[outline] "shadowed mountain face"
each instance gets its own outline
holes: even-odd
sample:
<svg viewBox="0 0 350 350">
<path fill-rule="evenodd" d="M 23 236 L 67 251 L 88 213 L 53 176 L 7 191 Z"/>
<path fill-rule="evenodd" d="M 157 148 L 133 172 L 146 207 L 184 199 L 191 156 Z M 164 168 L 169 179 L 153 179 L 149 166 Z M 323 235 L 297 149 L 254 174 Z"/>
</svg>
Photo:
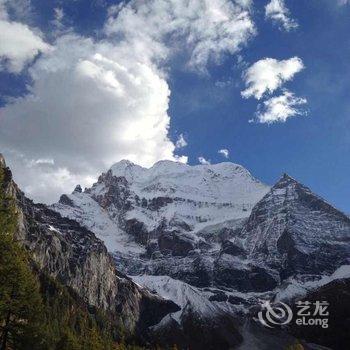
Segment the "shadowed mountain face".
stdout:
<svg viewBox="0 0 350 350">
<path fill-rule="evenodd" d="M 262 265 L 278 271 L 282 279 L 301 273 L 315 274 L 332 273 L 341 265 L 349 264 L 350 252 L 349 248 L 350 238 L 350 219 L 310 191 L 309 189 L 285 174 L 271 190 L 254 208 L 240 235 L 248 257 Z"/>
<path fill-rule="evenodd" d="M 246 321 L 260 309 L 259 300 L 287 300 L 291 303 L 298 298 L 307 298 L 308 293 L 339 279 L 350 279 L 350 219 L 286 174 L 271 188 L 254 179 L 248 171 L 239 165 L 228 163 L 193 167 L 168 161 L 158 163 L 148 170 L 126 161 L 122 161 L 100 176 L 96 184 L 83 191 L 79 185 L 71 195 L 62 195 L 60 201 L 49 208 L 33 204 L 17 191 L 24 217 L 24 228 L 29 220 L 35 220 L 35 231 L 25 230 L 25 240 L 43 268 L 81 293 L 88 302 L 103 308 L 115 307 L 128 327 L 133 330 L 148 329 L 148 340 L 166 346 L 175 342 L 179 348 L 210 349 L 230 349 L 242 344 L 242 349 L 253 345 L 246 340 L 254 334 L 258 350 L 260 340 L 270 338 L 269 334 L 258 325 L 245 328 Z M 270 344 L 276 350 L 288 345 L 295 339 L 280 332 Z M 112 256 L 112 260 L 99 239 L 103 240 Z M 132 279 L 147 290 L 132 284 Z M 204 332 L 211 337 L 197 337 Z M 154 293 L 172 302 L 163 300 Z M 116 271 L 115 265 L 124 275 Z M 174 309 L 176 303 L 181 309 Z M 327 338 L 327 345 L 333 342 Z"/>
</svg>

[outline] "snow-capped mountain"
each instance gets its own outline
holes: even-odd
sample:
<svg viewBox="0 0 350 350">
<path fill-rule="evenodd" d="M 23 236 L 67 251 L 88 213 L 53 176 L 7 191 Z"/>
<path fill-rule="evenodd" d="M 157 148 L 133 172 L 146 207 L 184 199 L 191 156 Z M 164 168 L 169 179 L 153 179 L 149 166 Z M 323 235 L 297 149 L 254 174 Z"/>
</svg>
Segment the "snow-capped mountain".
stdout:
<svg viewBox="0 0 350 350">
<path fill-rule="evenodd" d="M 169 276 L 198 287 L 210 287 L 227 288 L 242 292 L 265 292 L 273 289 L 282 281 L 299 273 L 310 274 L 333 273 L 339 266 L 349 264 L 350 219 L 288 175 L 284 175 L 271 189 L 257 180 L 242 166 L 231 163 L 192 166 L 169 161 L 162 161 L 147 169 L 127 161 L 121 161 L 99 177 L 98 182 L 83 192 L 79 185 L 71 195 L 64 195 L 52 208 L 65 216 L 75 220 L 95 233 L 114 255 L 118 266 L 126 273 L 132 275 L 144 274 Z"/>
<path fill-rule="evenodd" d="M 249 219 L 245 225 L 240 238 L 249 258 L 259 262 L 259 264 L 278 270 L 282 278 L 288 277 L 300 273 L 333 273 L 335 269 L 343 264 L 350 263 L 350 219 L 344 214 L 333 207 L 315 194 L 308 188 L 302 185 L 288 175 L 284 175 L 264 198 L 255 206 Z"/>
<path fill-rule="evenodd" d="M 195 233 L 208 226 L 248 217 L 253 207 L 268 191 L 269 187 L 254 178 L 246 169 L 239 165 L 231 163 L 222 163 L 214 165 L 204 165 L 190 166 L 180 163 L 169 161 L 161 161 L 148 169 L 139 166 L 128 161 L 124 160 L 114 165 L 107 173 L 101 175 L 96 183 L 91 188 L 84 191 L 79 187 L 70 195 L 63 195 L 58 203 L 52 207 L 63 215 L 79 222 L 96 233 L 105 243 L 110 252 L 135 253 L 142 253 L 146 244 L 153 238 L 157 238 L 160 232 L 166 230 L 170 231 L 177 230 L 188 233 L 187 239 L 196 243 L 200 240 Z"/>
<path fill-rule="evenodd" d="M 257 180 L 242 166 L 230 163 L 192 166 L 168 161 L 162 161 L 147 169 L 126 161 L 121 161 L 99 177 L 97 183 L 83 192 L 79 185 L 71 195 L 62 195 L 59 202 L 51 207 L 63 216 L 77 221 L 102 239 L 112 254 L 119 269 L 130 276 L 139 284 L 178 304 L 181 310 L 166 317 L 150 330 L 153 338 L 160 344 L 176 343 L 181 347 L 203 348 L 202 338 L 191 335 L 207 333 L 214 337 L 204 339 L 215 350 L 218 343 L 223 350 L 236 346 L 242 339 L 238 331 L 244 334 L 248 331 L 243 325 L 247 316 L 259 309 L 259 299 L 267 300 L 303 297 L 312 290 L 323 287 L 324 281 L 332 281 L 331 274 L 342 269 L 348 271 L 350 259 L 350 219 L 307 188 L 286 174 L 271 188 Z M 274 340 L 278 344 L 287 337 Z"/>
</svg>

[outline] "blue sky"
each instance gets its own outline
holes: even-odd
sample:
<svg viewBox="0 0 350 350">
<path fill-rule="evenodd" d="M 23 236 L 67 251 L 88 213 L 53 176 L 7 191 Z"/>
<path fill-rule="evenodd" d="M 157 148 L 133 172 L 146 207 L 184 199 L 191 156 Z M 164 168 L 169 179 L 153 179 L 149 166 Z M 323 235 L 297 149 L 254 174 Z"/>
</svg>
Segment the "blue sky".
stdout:
<svg viewBox="0 0 350 350">
<path fill-rule="evenodd" d="M 245 166 L 260 179 L 271 184 L 285 171 L 310 187 L 316 192 L 341 209 L 350 212 L 350 189 L 348 182 L 350 171 L 350 38 L 350 7 L 339 7 L 332 1 L 314 1 L 289 1 L 288 6 L 299 23 L 299 30 L 287 33 L 279 30 L 264 21 L 262 14 L 258 22 L 259 34 L 244 51 L 245 59 L 252 63 L 263 57 L 272 57 L 280 59 L 296 56 L 302 58 L 306 68 L 287 86 L 308 99 L 308 116 L 293 118 L 284 123 L 270 125 L 246 123 L 255 112 L 256 100 L 241 100 L 240 91 L 234 84 L 224 89 L 215 87 L 212 79 L 187 79 L 181 75 L 173 77 L 173 98 L 171 104 L 172 125 L 174 130 L 186 130 L 191 141 L 186 151 L 192 156 L 189 161 L 195 163 L 197 154 L 201 153 L 215 162 L 222 160 L 216 149 L 227 147 L 231 152 L 231 160 Z M 218 78 L 237 76 L 232 73 L 232 60 L 228 59 L 218 73 Z M 197 108 L 187 113 L 188 106 L 193 104 L 193 99 Z"/>
<path fill-rule="evenodd" d="M 243 165 L 262 181 L 272 185 L 285 171 L 344 211 L 350 212 L 350 187 L 347 182 L 350 174 L 350 102 L 349 98 L 350 84 L 350 4 L 329 0 L 317 0 L 283 1 L 287 24 L 266 15 L 266 6 L 270 1 L 253 1 L 251 6 L 238 10 L 248 14 L 250 27 L 246 27 L 246 37 L 236 46 L 228 43 L 215 32 L 209 32 L 211 42 L 202 44 L 206 37 L 200 35 L 202 27 L 190 27 L 189 32 L 196 37 L 194 45 L 187 36 L 178 38 L 176 33 L 165 31 L 160 39 L 155 27 L 145 28 L 152 21 L 163 24 L 158 18 L 168 13 L 157 5 L 164 0 L 153 0 L 149 9 L 155 14 L 140 14 L 137 0 L 128 4 L 134 9 L 126 17 L 124 8 L 109 10 L 116 1 L 82 0 L 70 1 L 16 0 L 10 8 L 7 4 L 5 21 L 20 23 L 40 37 L 42 43 L 36 42 L 39 54 L 20 62 L 14 67 L 5 52 L 0 73 L 0 145 L 14 171 L 18 181 L 29 195 L 38 200 L 53 201 L 55 197 L 39 194 L 52 189 L 56 196 L 61 192 L 69 192 L 76 182 L 89 183 L 111 163 L 127 156 L 133 160 L 147 166 L 162 158 L 170 159 L 176 155 L 188 156 L 188 164 L 197 164 L 200 156 L 213 163 L 227 160 L 217 150 L 229 149 L 229 160 Z M 267 58 L 280 62 L 298 58 L 304 67 L 296 69 L 291 77 L 283 79 L 272 91 L 264 90 L 264 95 L 259 100 L 255 94 L 243 99 L 241 92 L 247 89 L 245 74 L 253 64 Z M 140 86 L 127 83 L 120 87 L 130 98 L 124 98 L 115 106 L 102 83 L 111 83 L 105 75 L 107 62 L 95 54 L 124 65 L 134 79 L 139 74 L 143 83 L 150 83 L 152 88 L 140 90 Z M 284 94 L 286 89 L 296 98 L 308 100 L 295 107 L 295 113 L 283 121 L 274 116 L 273 123 L 259 122 L 258 105 Z M 125 26 L 137 31 L 143 27 L 153 40 L 139 50 L 135 49 L 126 63 L 120 58 L 124 48 L 119 44 L 124 35 L 131 44 L 149 39 L 126 30 Z M 140 142 L 140 148 L 132 142 L 135 138 L 119 131 L 124 125 L 126 129 L 135 126 L 150 136 Z M 78 65 L 83 61 L 94 64 L 79 66 L 95 82 L 70 79 L 71 66 Z M 163 125 L 157 134 L 149 129 L 148 114 L 153 115 L 150 124 L 157 122 Z M 174 149 L 174 145 L 181 133 L 187 142 L 186 148 Z M 223 8 L 231 1 L 217 0 L 215 12 Z M 61 111 L 65 91 L 73 97 Z M 52 124 L 60 137 L 55 138 L 46 127 Z M 147 70 L 135 70 L 135 65 L 142 61 Z M 238 21 L 233 12 L 228 24 L 233 25 Z M 91 112 L 98 115 L 85 122 L 84 117 Z M 65 68 L 58 76 L 56 72 L 64 60 Z M 222 47 L 222 51 L 207 49 L 211 45 Z M 73 87 L 81 91 L 86 86 L 87 90 L 82 97 Z M 99 122 L 107 124 L 106 130 L 99 130 Z M 85 110 L 83 96 L 89 97 Z M 95 44 L 83 42 L 87 38 L 93 40 Z M 98 93 L 88 95 L 96 86 Z M 207 14 L 206 9 L 200 8 L 202 16 Z M 152 43 L 157 40 L 161 43 L 160 48 Z M 122 84 L 126 78 L 116 75 Z M 28 102 L 28 93 L 36 97 Z M 119 86 L 114 80 L 112 86 L 118 90 Z M 136 124 L 131 123 L 133 116 L 137 116 Z M 89 129 L 97 130 L 92 138 Z M 228 38 L 236 41 L 236 33 Z M 119 47 L 115 54 L 113 47 Z M 195 56 L 199 49 L 201 55 Z M 128 144 L 132 152 L 128 153 Z"/>
</svg>

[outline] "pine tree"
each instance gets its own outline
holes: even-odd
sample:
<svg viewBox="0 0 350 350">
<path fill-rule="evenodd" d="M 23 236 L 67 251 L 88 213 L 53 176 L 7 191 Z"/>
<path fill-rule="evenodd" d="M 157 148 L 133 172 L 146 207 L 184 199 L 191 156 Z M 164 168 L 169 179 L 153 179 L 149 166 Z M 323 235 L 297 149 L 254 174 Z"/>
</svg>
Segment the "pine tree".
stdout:
<svg viewBox="0 0 350 350">
<path fill-rule="evenodd" d="M 42 342 L 40 322 L 41 318 L 42 304 L 37 282 L 29 266 L 26 251 L 14 240 L 14 235 L 17 224 L 17 217 L 15 207 L 13 200 L 6 195 L 4 185 L 5 169 L 0 168 L 0 350 L 14 349 L 40 349 Z"/>
</svg>

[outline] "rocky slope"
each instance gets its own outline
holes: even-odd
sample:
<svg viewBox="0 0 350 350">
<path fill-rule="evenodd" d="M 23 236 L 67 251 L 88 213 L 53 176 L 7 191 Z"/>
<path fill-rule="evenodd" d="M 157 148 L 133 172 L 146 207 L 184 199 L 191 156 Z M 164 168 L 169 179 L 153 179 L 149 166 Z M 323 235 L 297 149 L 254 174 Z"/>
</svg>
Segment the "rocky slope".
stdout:
<svg viewBox="0 0 350 350">
<path fill-rule="evenodd" d="M 128 335 L 140 334 L 150 326 L 156 324 L 168 313 L 179 309 L 173 302 L 161 298 L 138 286 L 128 277 L 118 272 L 114 262 L 104 245 L 93 233 L 72 220 L 64 218 L 44 205 L 35 204 L 24 196 L 12 179 L 11 171 L 6 167 L 5 161 L 0 154 L 0 165 L 5 172 L 5 181 L 2 185 L 5 189 L 6 193 L 16 200 L 16 205 L 19 217 L 17 237 L 29 250 L 34 261 L 41 271 L 56 279 L 64 285 L 73 289 L 88 305 L 97 307 L 112 315 L 119 324 L 115 326 L 122 327 Z"/>
<path fill-rule="evenodd" d="M 271 190 L 255 207 L 249 219 L 241 232 L 240 238 L 243 242 L 243 246 L 247 253 L 248 258 L 255 260 L 261 265 L 277 270 L 282 279 L 301 273 L 306 274 L 321 274 L 334 272 L 339 266 L 350 263 L 350 219 L 344 214 L 333 207 L 316 195 L 312 193 L 310 189 L 302 185 L 288 175 L 284 175 Z"/>
<path fill-rule="evenodd" d="M 252 310 L 259 308 L 259 299 L 270 300 L 283 296 L 289 300 L 304 297 L 312 290 L 319 288 L 322 280 L 340 268 L 350 264 L 350 222 L 349 218 L 286 174 L 271 188 L 254 179 L 247 170 L 236 164 L 226 163 L 204 166 L 190 166 L 166 161 L 157 163 L 149 170 L 123 160 L 100 177 L 97 183 L 84 191 L 78 186 L 71 195 L 65 195 L 51 208 L 64 216 L 76 220 L 106 242 L 108 249 L 113 252 L 116 264 L 127 274 L 132 275 L 135 281 L 180 304 L 181 311 L 166 317 L 156 326 L 152 327 L 154 338 L 166 340 L 170 330 L 181 340 L 179 345 L 189 344 L 191 331 L 194 335 L 204 324 L 208 325 L 215 337 L 206 341 L 214 347 L 220 343 L 223 349 L 233 347 L 242 340 L 238 333 L 232 338 L 225 336 L 228 329 L 238 329 L 242 335 L 249 333 L 249 327 L 243 327 Z M 297 284 L 303 292 L 297 295 L 290 292 Z M 266 333 L 262 331 L 255 344 L 262 339 L 267 339 Z M 278 336 L 273 342 L 281 344 Z M 259 334 L 254 325 L 254 335 Z M 223 331 L 217 333 L 217 327 Z"/>
</svg>

